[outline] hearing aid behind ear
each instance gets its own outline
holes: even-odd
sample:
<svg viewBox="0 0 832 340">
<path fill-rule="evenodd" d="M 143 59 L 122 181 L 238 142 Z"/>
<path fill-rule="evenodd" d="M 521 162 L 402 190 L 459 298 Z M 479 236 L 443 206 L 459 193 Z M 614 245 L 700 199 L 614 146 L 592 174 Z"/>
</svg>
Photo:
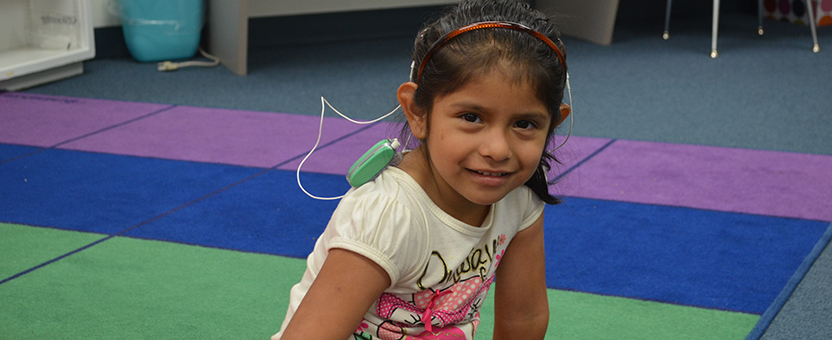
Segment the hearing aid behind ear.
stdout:
<svg viewBox="0 0 832 340">
<path fill-rule="evenodd" d="M 350 168 L 346 178 L 350 185 L 354 187 L 358 187 L 374 179 L 393 162 L 399 155 L 396 150 L 400 145 L 397 139 L 386 139 L 377 143 L 356 161 Z"/>
</svg>

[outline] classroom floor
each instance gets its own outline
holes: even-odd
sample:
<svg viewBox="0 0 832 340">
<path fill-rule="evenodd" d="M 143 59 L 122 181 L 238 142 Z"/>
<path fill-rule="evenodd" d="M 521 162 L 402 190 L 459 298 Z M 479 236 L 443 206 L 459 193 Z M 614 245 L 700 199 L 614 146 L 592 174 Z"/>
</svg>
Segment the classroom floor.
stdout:
<svg viewBox="0 0 832 340">
<path fill-rule="evenodd" d="M 87 61 L 85 75 L 25 91 L 0 93 L 0 303 L 1 334 L 11 339 L 60 338 L 266 338 L 279 330 L 291 285 L 300 280 L 305 258 L 337 203 L 312 200 L 298 189 L 295 169 L 316 140 L 321 93 L 346 111 L 368 116 L 389 109 L 391 96 L 355 89 L 354 83 L 389 90 L 402 77 L 387 68 L 407 66 L 407 39 L 300 46 L 253 52 L 252 75 L 237 78 L 224 69 L 188 69 L 165 75 L 146 71 L 154 67 L 125 60 Z M 754 59 L 755 45 L 726 38 L 720 59 L 709 60 L 706 49 L 679 47 L 685 35 L 662 47 L 635 31 L 622 31 L 620 43 L 604 48 L 568 39 L 576 112 L 576 133 L 557 154 L 562 163 L 549 176 L 562 179 L 552 188 L 566 203 L 546 208 L 547 281 L 552 312 L 547 339 L 730 339 L 759 338 L 769 325 L 787 331 L 778 321 L 798 298 L 825 296 L 832 230 L 832 151 L 826 135 L 818 142 L 815 129 L 828 132 L 829 55 L 783 49 L 793 65 L 822 64 L 820 75 L 806 88 L 791 77 L 739 89 L 714 81 L 714 70 L 740 69 L 722 78 L 737 81 L 767 61 Z M 368 125 L 354 125 L 327 112 L 320 149 L 305 163 L 300 177 L 308 191 L 320 196 L 337 195 L 349 189 L 343 175 L 353 161 L 378 140 L 398 133 L 394 120 Z M 762 89 L 785 83 L 817 100 L 795 105 L 794 124 L 816 125 L 802 130 L 774 125 L 780 136 L 767 133 L 783 97 L 759 95 Z M 682 65 L 689 67 L 689 83 L 650 81 L 656 74 L 670 75 Z M 477 339 L 490 339 L 493 311 L 487 303 Z M 830 300 L 821 299 L 810 313 L 802 319 L 826 315 Z M 623 66 L 651 64 L 656 68 L 638 75 Z M 644 49 L 680 59 L 645 60 Z M 695 41 L 707 41 L 707 31 L 696 31 Z M 809 79 L 817 72 L 793 66 Z M 824 336 L 804 330 L 807 340 Z M 725 110 L 715 104 L 741 102 Z M 827 29 L 822 44 L 832 47 Z M 690 103 L 704 103 L 693 114 Z M 718 139 L 727 127 L 735 133 Z M 633 115 L 625 124 L 618 115 Z"/>
</svg>

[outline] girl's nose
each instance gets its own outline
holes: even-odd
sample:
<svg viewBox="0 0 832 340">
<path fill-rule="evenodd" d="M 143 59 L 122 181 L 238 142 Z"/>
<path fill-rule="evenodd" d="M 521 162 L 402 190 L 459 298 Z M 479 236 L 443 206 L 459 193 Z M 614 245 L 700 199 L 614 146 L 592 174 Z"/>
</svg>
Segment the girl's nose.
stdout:
<svg viewBox="0 0 832 340">
<path fill-rule="evenodd" d="M 480 146 L 479 151 L 482 156 L 490 158 L 498 162 L 506 160 L 512 157 L 512 153 L 511 146 L 505 132 L 501 131 L 494 131 L 491 133 L 484 134 L 480 142 Z"/>
</svg>

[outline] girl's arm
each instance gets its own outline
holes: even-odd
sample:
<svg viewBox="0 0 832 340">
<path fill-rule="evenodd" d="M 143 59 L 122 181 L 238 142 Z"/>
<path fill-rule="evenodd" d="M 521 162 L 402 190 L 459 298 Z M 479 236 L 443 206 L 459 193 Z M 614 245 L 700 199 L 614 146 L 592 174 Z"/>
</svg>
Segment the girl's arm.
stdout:
<svg viewBox="0 0 832 340">
<path fill-rule="evenodd" d="M 520 232 L 513 238 L 500 261 L 497 271 L 495 294 L 495 309 L 494 340 L 509 339 L 544 339 L 549 320 L 549 313 L 546 282 L 544 241 L 543 224 L 543 213 L 532 226 Z"/>
<path fill-rule="evenodd" d="M 281 340 L 306 339 L 347 339 L 359 325 L 363 317 L 370 307 L 390 284 L 390 278 L 385 270 L 365 257 L 351 251 L 340 249 L 331 249 L 318 275 L 305 296 L 283 334 Z"/>
</svg>

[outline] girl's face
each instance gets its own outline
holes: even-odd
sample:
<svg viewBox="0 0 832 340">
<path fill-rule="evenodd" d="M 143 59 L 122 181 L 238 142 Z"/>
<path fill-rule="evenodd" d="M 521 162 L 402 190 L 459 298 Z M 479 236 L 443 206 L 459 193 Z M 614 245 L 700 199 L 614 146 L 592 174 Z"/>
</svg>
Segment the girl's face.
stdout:
<svg viewBox="0 0 832 340">
<path fill-rule="evenodd" d="M 474 78 L 457 91 L 436 99 L 426 122 L 425 116 L 408 114 L 408 119 L 415 136 L 426 141 L 420 148 L 427 148 L 429 157 L 419 157 L 427 161 L 428 165 L 412 169 L 403 162 L 403 169 L 416 179 L 435 203 L 453 216 L 475 225 L 487 214 L 489 205 L 500 200 L 511 191 L 524 184 L 536 170 L 542 155 L 551 118 L 545 104 L 536 97 L 534 89 L 528 83 L 519 83 L 508 78 L 501 71 L 493 71 L 485 75 Z M 470 219 L 468 214 L 474 214 L 477 218 Z"/>
</svg>

